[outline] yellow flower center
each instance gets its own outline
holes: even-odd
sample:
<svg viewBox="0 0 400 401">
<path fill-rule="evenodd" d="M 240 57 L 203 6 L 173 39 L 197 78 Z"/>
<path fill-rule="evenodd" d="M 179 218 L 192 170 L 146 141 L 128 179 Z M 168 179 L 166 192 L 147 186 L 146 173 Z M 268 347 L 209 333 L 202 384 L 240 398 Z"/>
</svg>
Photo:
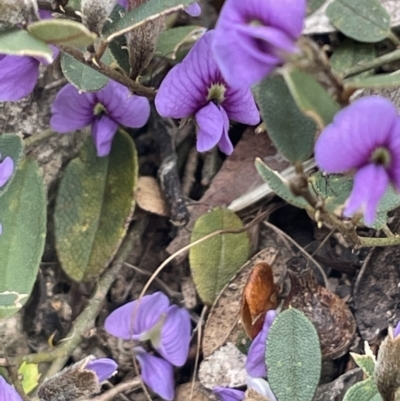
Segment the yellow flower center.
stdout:
<svg viewBox="0 0 400 401">
<path fill-rule="evenodd" d="M 214 84 L 208 89 L 208 93 L 207 100 L 215 102 L 216 104 L 220 104 L 225 100 L 225 96 L 226 88 L 224 84 Z"/>
</svg>

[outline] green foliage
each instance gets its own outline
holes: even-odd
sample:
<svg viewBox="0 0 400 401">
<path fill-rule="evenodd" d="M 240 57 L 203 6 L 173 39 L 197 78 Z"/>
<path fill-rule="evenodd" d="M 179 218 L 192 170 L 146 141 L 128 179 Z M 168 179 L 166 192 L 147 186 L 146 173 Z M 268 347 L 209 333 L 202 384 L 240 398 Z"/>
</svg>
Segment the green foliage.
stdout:
<svg viewBox="0 0 400 401">
<path fill-rule="evenodd" d="M 379 393 L 376 385 L 372 377 L 365 380 L 357 383 L 350 387 L 344 396 L 343 401 L 383 401 Z"/>
<path fill-rule="evenodd" d="M 350 354 L 356 363 L 363 371 L 366 375 L 368 377 L 372 377 L 373 379 L 376 362 L 376 360 L 372 352 L 370 354 L 362 355 L 354 353 L 350 353 Z"/>
<path fill-rule="evenodd" d="M 344 81 L 345 88 L 352 88 L 356 89 L 361 88 L 387 88 L 398 87 L 400 84 L 400 74 L 397 70 L 395 73 L 385 74 L 380 74 L 372 76 L 357 78 L 348 79 Z"/>
<path fill-rule="evenodd" d="M 386 38 L 390 32 L 390 18 L 386 10 L 381 4 L 379 0 L 336 0 L 328 6 L 326 13 L 333 25 L 339 30 L 347 36 L 355 40 L 362 42 L 372 43 L 380 41 Z"/>
<path fill-rule="evenodd" d="M 275 171 L 269 168 L 261 159 L 257 158 L 255 162 L 255 166 L 258 172 L 263 179 L 277 195 L 289 203 L 300 208 L 307 209 L 309 205 L 306 200 L 302 197 L 294 195 L 281 175 Z"/>
<path fill-rule="evenodd" d="M 109 156 L 100 158 L 96 156 L 96 151 L 92 138 L 89 138 L 76 159 L 72 160 L 67 167 L 61 181 L 56 200 L 55 217 L 55 227 L 56 247 L 61 264 L 65 272 L 73 279 L 77 281 L 87 281 L 97 278 L 105 269 L 117 250 L 127 230 L 127 224 L 133 211 L 133 194 L 136 186 L 138 171 L 136 151 L 132 140 L 125 132 L 119 131 L 114 138 L 112 149 Z"/>
<path fill-rule="evenodd" d="M 190 266 L 196 288 L 202 300 L 208 304 L 212 304 L 220 292 L 247 260 L 249 255 L 250 245 L 248 236 L 246 232 L 234 234 L 220 234 L 206 240 L 192 247 L 189 253 L 189 258 Z M 219 230 L 236 230 L 242 228 L 242 223 L 235 213 L 223 208 L 215 208 L 211 212 L 201 216 L 196 222 L 191 235 L 191 244 L 209 234 Z"/>
<path fill-rule="evenodd" d="M 308 0 L 307 5 L 307 15 L 309 15 L 316 11 L 316 10 L 324 4 L 325 0 Z"/>
<path fill-rule="evenodd" d="M 9 316 L 17 312 L 26 302 L 32 290 L 38 271 L 45 243 L 46 227 L 46 209 L 47 203 L 44 183 L 37 163 L 31 160 L 25 159 L 19 166 L 12 184 L 0 199 L 0 222 L 2 226 L 2 232 L 0 240 L 0 318 Z"/>
<path fill-rule="evenodd" d="M 61 67 L 64 75 L 72 85 L 73 85 L 79 90 L 85 92 L 92 92 L 97 91 L 104 87 L 108 82 L 108 77 L 87 66 L 64 52 L 61 57 Z M 111 64 L 113 61 L 113 56 L 108 48 L 102 57 L 102 61 L 106 64 Z"/>
<path fill-rule="evenodd" d="M 284 72 L 284 78 L 293 97 L 298 107 L 305 115 L 310 117 L 317 123 L 318 127 L 322 128 L 331 122 L 334 116 L 340 109 L 340 105 L 335 101 L 331 97 L 323 87 L 310 75 L 302 71 L 295 69 L 286 69 Z M 296 144 L 298 145 L 302 142 Z"/>
<path fill-rule="evenodd" d="M 289 160 L 294 163 L 303 161 L 309 158 L 313 151 L 314 139 L 317 128 L 312 119 L 304 115 L 299 109 L 291 94 L 287 85 L 282 77 L 278 76 L 270 76 L 262 81 L 256 88 L 255 93 L 263 120 L 267 128 L 269 136 L 279 151 Z"/>
<path fill-rule="evenodd" d="M 38 385 L 41 374 L 39 373 L 38 366 L 37 364 L 29 364 L 25 362 L 23 362 L 19 368 L 18 371 L 19 375 L 21 375 L 22 379 L 22 385 L 25 393 L 28 394 L 35 389 Z"/>
<path fill-rule="evenodd" d="M 140 5 L 133 10 L 129 12 L 122 18 L 109 25 L 104 31 L 103 34 L 107 39 L 108 43 L 116 37 L 130 31 L 144 23 L 148 20 L 154 19 L 160 16 L 169 14 L 193 3 L 193 0 L 150 0 Z"/>
<path fill-rule="evenodd" d="M 319 381 L 321 368 L 321 353 L 318 335 L 313 325 L 301 311 L 291 308 L 279 314 L 272 325 L 268 335 L 266 350 L 266 364 L 268 368 L 268 381 L 272 390 L 279 401 L 311 401 L 313 397 Z"/>
<path fill-rule="evenodd" d="M 0 188 L 0 197 L 4 194 L 11 184 L 13 180 L 18 169 L 18 167 L 23 158 L 24 154 L 24 144 L 22 140 L 18 135 L 12 134 L 0 134 L 0 160 L 2 160 L 8 156 L 12 158 L 14 163 L 14 169 L 13 173 L 7 182 L 4 186 Z"/>
<path fill-rule="evenodd" d="M 52 62 L 52 49 L 42 41 L 36 38 L 26 31 L 19 29 L 10 29 L 12 30 L 0 31 L 0 53 L 4 54 L 25 56 L 42 57 L 48 62 Z"/>
<path fill-rule="evenodd" d="M 172 59 L 176 59 L 176 54 L 180 47 L 184 44 L 188 42 L 193 41 L 198 37 L 200 33 L 204 32 L 204 28 L 197 26 L 187 25 L 189 26 L 185 26 L 175 27 L 164 31 L 159 35 L 156 46 L 156 54 Z"/>
<path fill-rule="evenodd" d="M 28 26 L 28 31 L 35 37 L 44 42 L 59 45 L 79 47 L 85 48 L 94 42 L 97 36 L 91 32 L 82 24 L 75 21 L 64 19 L 46 19 L 33 23 Z"/>
</svg>

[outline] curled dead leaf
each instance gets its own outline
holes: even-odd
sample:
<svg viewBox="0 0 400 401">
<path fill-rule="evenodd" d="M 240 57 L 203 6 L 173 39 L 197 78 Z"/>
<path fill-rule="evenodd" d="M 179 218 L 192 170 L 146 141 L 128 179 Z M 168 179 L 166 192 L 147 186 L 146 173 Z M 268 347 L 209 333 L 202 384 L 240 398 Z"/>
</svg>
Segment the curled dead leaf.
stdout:
<svg viewBox="0 0 400 401">
<path fill-rule="evenodd" d="M 139 207 L 144 210 L 148 212 L 156 214 L 162 216 L 168 216 L 169 214 L 167 205 L 165 201 L 159 185 L 157 181 L 154 177 L 148 176 L 143 176 L 138 178 L 137 188 L 135 192 L 135 199 Z"/>
</svg>

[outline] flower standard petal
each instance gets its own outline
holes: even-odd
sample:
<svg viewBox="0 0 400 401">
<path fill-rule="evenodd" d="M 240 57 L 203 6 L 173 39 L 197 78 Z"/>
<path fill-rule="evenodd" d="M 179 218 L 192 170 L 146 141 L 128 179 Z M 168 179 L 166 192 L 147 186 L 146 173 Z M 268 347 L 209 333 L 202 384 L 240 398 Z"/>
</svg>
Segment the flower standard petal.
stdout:
<svg viewBox="0 0 400 401">
<path fill-rule="evenodd" d="M 194 3 L 188 6 L 184 9 L 186 13 L 193 17 L 197 17 L 201 15 L 201 8 L 197 1 Z"/>
<path fill-rule="evenodd" d="M 97 151 L 97 156 L 102 157 L 107 156 L 110 152 L 112 144 L 112 141 L 118 128 L 118 123 L 107 115 L 103 114 L 94 120 L 92 127 L 91 133 L 94 140 Z"/>
<path fill-rule="evenodd" d="M 277 314 L 274 310 L 269 310 L 266 315 L 262 330 L 259 333 L 253 341 L 249 349 L 249 350 L 246 362 L 246 370 L 249 375 L 256 378 L 259 377 L 265 377 L 267 374 L 267 369 L 265 364 L 265 360 L 266 344 L 269 331 Z"/>
<path fill-rule="evenodd" d="M 187 359 L 188 355 L 191 336 L 191 327 L 190 316 L 186 309 L 182 309 L 175 305 L 171 305 L 166 312 L 166 317 L 162 327 L 159 342 L 152 342 L 154 347 L 167 361 L 176 366 L 180 366 L 184 365 Z"/>
<path fill-rule="evenodd" d="M 1 163 L 0 161 L 0 188 L 4 186 L 11 176 L 14 170 L 14 162 L 12 158 L 7 156 Z"/>
<path fill-rule="evenodd" d="M 135 347 L 134 349 L 136 358 L 138 359 L 141 366 L 141 375 L 144 383 L 152 389 L 156 393 L 166 400 L 174 400 L 174 387 L 173 366 L 168 362 L 163 359 L 159 358 L 148 353 L 141 347 Z"/>
<path fill-rule="evenodd" d="M 214 147 L 220 140 L 223 133 L 224 127 L 224 118 L 219 107 L 215 104 L 213 102 L 209 102 L 208 104 L 197 112 L 195 116 L 196 122 L 198 126 L 197 137 L 197 142 L 196 146 L 198 151 L 201 152 L 207 151 Z"/>
<path fill-rule="evenodd" d="M 98 378 L 99 383 L 101 383 L 109 378 L 115 374 L 118 368 L 118 364 L 113 360 L 109 358 L 100 358 L 90 362 L 84 367 L 95 372 Z"/>
<path fill-rule="evenodd" d="M 169 304 L 169 300 L 167 296 L 159 291 L 153 294 L 144 296 L 140 301 L 136 300 L 128 303 L 120 307 L 114 311 L 106 318 L 104 326 L 106 331 L 110 334 L 118 338 L 139 340 L 142 334 L 147 332 L 153 328 L 160 319 L 162 314 L 167 311 Z M 134 316 L 134 322 L 131 321 Z"/>
<path fill-rule="evenodd" d="M 14 101 L 19 100 L 31 93 L 35 86 L 38 78 L 40 62 L 34 58 L 31 57 L 7 55 L 0 60 L 0 101 Z"/>
<path fill-rule="evenodd" d="M 94 93 L 82 93 L 80 94 L 76 88 L 69 84 L 68 84 L 59 91 L 51 108 L 52 114 L 50 122 L 52 129 L 60 133 L 64 133 L 81 129 L 90 124 L 95 119 L 94 112 L 94 108 L 96 103 L 96 99 Z"/>
<path fill-rule="evenodd" d="M 148 100 L 143 97 L 130 94 L 128 88 L 114 81 L 110 80 L 108 84 L 96 94 L 97 99 L 105 108 L 110 117 L 120 124 L 133 128 L 139 128 L 146 124 L 150 115 L 150 105 Z"/>
<path fill-rule="evenodd" d="M 12 386 L 8 384 L 2 376 L 0 376 L 0 400 L 3 401 L 23 401 L 22 399 L 17 392 Z"/>
<path fill-rule="evenodd" d="M 212 391 L 217 397 L 220 401 L 241 401 L 243 400 L 245 395 L 244 391 L 239 390 L 226 387 L 214 387 Z"/>
<path fill-rule="evenodd" d="M 383 166 L 377 166 L 373 164 L 370 164 L 360 169 L 359 169 L 355 175 L 353 188 L 345 208 L 344 215 L 350 217 L 359 210 L 364 214 L 364 220 L 367 225 L 371 225 L 375 219 L 377 207 L 380 200 L 384 194 L 389 184 L 389 178 Z"/>
<path fill-rule="evenodd" d="M 260 115 L 252 93 L 249 88 L 238 89 L 236 90 L 228 87 L 225 100 L 220 104 L 225 110 L 229 118 L 236 121 L 244 124 L 255 125 L 260 122 Z"/>
</svg>

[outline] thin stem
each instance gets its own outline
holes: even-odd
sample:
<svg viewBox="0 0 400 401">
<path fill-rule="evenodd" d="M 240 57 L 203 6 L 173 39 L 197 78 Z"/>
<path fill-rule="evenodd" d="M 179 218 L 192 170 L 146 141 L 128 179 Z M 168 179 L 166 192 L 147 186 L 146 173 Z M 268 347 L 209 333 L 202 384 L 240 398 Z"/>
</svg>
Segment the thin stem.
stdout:
<svg viewBox="0 0 400 401">
<path fill-rule="evenodd" d="M 124 382 L 116 385 L 114 387 L 100 395 L 96 397 L 89 399 L 91 400 L 90 401 L 111 401 L 115 397 L 122 392 L 126 391 L 130 391 L 140 387 L 141 383 L 141 381 L 140 377 L 135 377 L 135 378 L 128 382 Z M 88 399 L 84 401 L 89 401 Z"/>
<path fill-rule="evenodd" d="M 138 95 L 143 96 L 151 100 L 155 98 L 156 92 L 153 88 L 149 88 L 142 85 L 131 79 L 125 75 L 118 72 L 109 66 L 105 64 L 99 60 L 94 60 L 93 58 L 86 60 L 83 55 L 80 51 L 74 48 L 63 46 L 59 46 L 62 51 L 68 54 L 76 59 L 82 63 L 106 76 L 115 81 L 125 86 L 133 93 Z"/>
<path fill-rule="evenodd" d="M 400 238 L 399 234 L 389 238 L 378 238 L 362 237 L 358 237 L 360 242 L 360 246 L 365 247 L 377 247 L 375 246 L 384 247 L 391 246 L 400 245 Z"/>
<path fill-rule="evenodd" d="M 397 49 L 392 52 L 388 53 L 384 55 L 368 61 L 358 63 L 344 71 L 344 79 L 361 73 L 388 63 L 396 61 L 400 59 L 400 49 Z"/>
<path fill-rule="evenodd" d="M 33 145 L 43 141 L 55 135 L 56 134 L 53 130 L 49 129 L 47 129 L 39 133 L 35 134 L 34 134 L 24 140 L 25 146 L 27 148 Z"/>
<path fill-rule="evenodd" d="M 390 31 L 389 36 L 388 34 L 388 39 L 391 40 L 391 41 L 397 48 L 400 44 L 400 40 L 399 39 L 393 31 Z"/>
</svg>

